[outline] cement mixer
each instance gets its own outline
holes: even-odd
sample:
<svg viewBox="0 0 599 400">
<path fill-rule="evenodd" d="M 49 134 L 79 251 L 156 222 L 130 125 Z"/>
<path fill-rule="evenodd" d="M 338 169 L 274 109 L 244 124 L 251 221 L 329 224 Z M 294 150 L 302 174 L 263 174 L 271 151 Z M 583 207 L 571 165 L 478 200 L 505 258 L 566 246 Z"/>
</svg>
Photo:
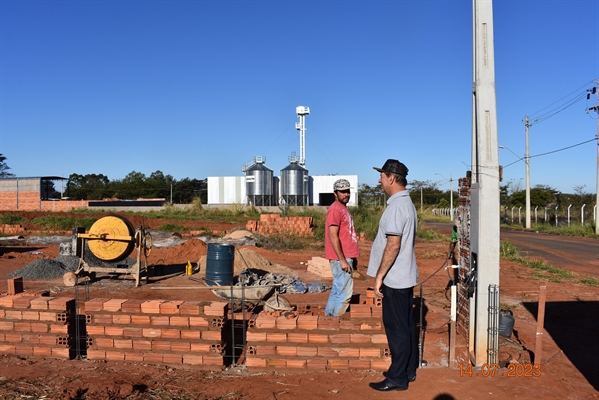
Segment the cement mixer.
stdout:
<svg viewBox="0 0 599 400">
<path fill-rule="evenodd" d="M 127 219 L 119 216 L 108 216 L 98 219 L 91 227 L 88 233 L 77 233 L 77 247 L 76 252 L 80 257 L 79 268 L 74 272 L 68 272 L 63 277 L 63 281 L 66 286 L 75 286 L 80 277 L 94 278 L 96 272 L 104 273 L 127 274 L 132 276 L 135 280 L 135 287 L 139 285 L 142 273 L 146 273 L 147 280 L 147 259 L 152 249 L 152 239 L 150 233 L 142 226 L 136 229 Z M 86 246 L 97 259 L 115 265 L 114 267 L 96 266 L 91 265 L 84 259 Z M 131 266 L 122 266 L 117 263 L 124 260 L 137 248 L 137 262 Z M 146 257 L 146 263 L 141 262 L 142 255 Z"/>
</svg>

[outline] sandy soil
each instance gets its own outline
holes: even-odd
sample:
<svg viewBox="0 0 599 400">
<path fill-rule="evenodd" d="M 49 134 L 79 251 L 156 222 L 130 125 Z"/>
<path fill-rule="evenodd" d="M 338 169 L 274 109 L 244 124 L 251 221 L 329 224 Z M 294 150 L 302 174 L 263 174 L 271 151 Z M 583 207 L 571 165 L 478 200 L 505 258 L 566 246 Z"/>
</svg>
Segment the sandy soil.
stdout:
<svg viewBox="0 0 599 400">
<path fill-rule="evenodd" d="M 586 399 L 599 397 L 599 368 L 596 360 L 599 353 L 597 341 L 599 306 L 599 289 L 578 283 L 548 283 L 542 361 L 539 376 L 524 376 L 514 368 L 501 368 L 492 377 L 481 371 L 467 372 L 467 344 L 461 337 L 458 341 L 456 369 L 447 368 L 449 302 L 446 297 L 447 273 L 442 269 L 424 288 L 427 330 L 424 336 L 424 358 L 429 364 L 419 370 L 417 381 L 411 384 L 408 392 L 378 393 L 369 388 L 367 383 L 384 379 L 378 371 L 336 371 L 282 370 L 277 372 L 204 370 L 190 367 L 169 367 L 135 363 L 76 360 L 69 361 L 53 359 L 0 355 L 0 397 L 7 399 L 37 398 L 62 399 L 325 399 L 403 398 L 436 399 L 527 398 L 533 399 L 558 398 Z M 89 285 L 91 298 L 98 297 L 216 300 L 210 291 L 192 290 L 157 290 L 152 288 L 170 286 L 189 286 L 195 284 L 182 274 L 187 261 L 197 262 L 206 250 L 193 240 L 172 248 L 154 248 L 147 261 L 158 266 L 149 281 L 136 288 L 131 280 L 100 278 Z M 501 303 L 511 306 L 516 320 L 512 340 L 500 340 L 500 359 L 527 364 L 535 348 L 537 304 L 539 287 L 546 282 L 537 279 L 530 270 L 502 260 L 501 269 Z M 323 256 L 323 250 L 276 253 L 259 248 L 241 246 L 252 263 L 277 272 L 298 275 L 307 283 L 322 279 L 325 284 L 330 282 L 306 271 L 306 262 L 315 256 Z M 0 257 L 0 278 L 40 257 L 52 258 L 58 255 L 58 245 L 31 249 L 5 249 L 5 254 Z M 436 271 L 444 263 L 448 246 L 446 242 L 417 244 L 417 253 L 421 280 Z M 354 291 L 363 294 L 372 282 L 365 274 L 371 243 L 363 241 Z M 54 295 L 72 296 L 74 288 L 65 288 L 61 279 L 47 281 L 26 280 L 25 290 L 50 289 Z M 324 307 L 329 292 L 317 294 L 284 295 L 293 304 L 307 304 Z M 229 231 L 244 224 L 211 224 L 209 229 Z M 6 279 L 1 279 L 0 291 L 6 290 Z M 150 220 L 158 225 L 169 222 Z M 33 255 L 23 250 L 38 252 Z"/>
</svg>

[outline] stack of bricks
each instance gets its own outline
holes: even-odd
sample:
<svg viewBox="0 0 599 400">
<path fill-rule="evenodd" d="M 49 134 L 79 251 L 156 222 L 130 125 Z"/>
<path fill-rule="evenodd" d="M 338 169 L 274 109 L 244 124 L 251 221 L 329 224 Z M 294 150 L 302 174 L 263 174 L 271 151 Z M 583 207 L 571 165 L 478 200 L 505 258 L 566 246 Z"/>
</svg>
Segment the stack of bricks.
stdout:
<svg viewBox="0 0 599 400">
<path fill-rule="evenodd" d="M 307 266 L 307 271 L 326 278 L 333 278 L 332 272 L 331 272 L 329 260 L 321 257 L 312 257 L 312 259 L 308 261 Z"/>
<path fill-rule="evenodd" d="M 458 226 L 459 240 L 459 280 L 462 282 L 466 281 L 470 272 L 470 266 L 471 262 L 470 257 L 471 246 L 470 237 L 470 217 L 471 195 L 471 178 L 462 178 L 458 180 L 458 191 L 459 195 L 458 202 L 459 206 L 456 224 Z M 468 295 L 468 285 L 458 285 L 457 301 L 459 312 L 457 316 L 457 331 L 465 338 L 469 338 L 469 328 L 470 298 Z"/>
<path fill-rule="evenodd" d="M 278 368 L 313 369 L 363 369 L 386 370 L 391 365 L 390 352 L 387 346 L 387 339 L 382 326 L 381 317 L 381 307 L 373 302 L 373 304 L 350 304 L 350 318 L 318 315 L 308 312 L 302 314 L 273 312 L 261 312 L 255 319 L 249 321 L 246 337 L 245 361 L 247 366 L 262 369 Z"/>
<path fill-rule="evenodd" d="M 151 300 L 93 299 L 85 303 L 88 348 L 87 359 L 131 361 L 154 363 L 214 366 L 223 367 L 224 346 L 221 333 L 227 311 L 227 302 L 207 302 Z"/>
<path fill-rule="evenodd" d="M 7 354 L 15 354 L 21 356 L 37 356 L 69 359 L 73 357 L 75 322 L 75 302 L 73 298 L 58 298 L 46 296 L 32 295 L 25 293 L 12 294 L 0 297 L 0 353 Z"/>
<path fill-rule="evenodd" d="M 296 235 L 300 237 L 307 237 L 313 235 L 312 226 L 313 221 L 312 217 L 282 217 L 278 214 L 262 214 L 260 217 L 260 221 L 251 220 L 246 223 L 246 229 L 253 232 L 257 232 L 265 236 L 282 233 Z"/>
<path fill-rule="evenodd" d="M 0 231 L 2 234 L 9 235 L 14 235 L 25 232 L 26 230 L 27 229 L 20 224 L 0 224 Z"/>
</svg>

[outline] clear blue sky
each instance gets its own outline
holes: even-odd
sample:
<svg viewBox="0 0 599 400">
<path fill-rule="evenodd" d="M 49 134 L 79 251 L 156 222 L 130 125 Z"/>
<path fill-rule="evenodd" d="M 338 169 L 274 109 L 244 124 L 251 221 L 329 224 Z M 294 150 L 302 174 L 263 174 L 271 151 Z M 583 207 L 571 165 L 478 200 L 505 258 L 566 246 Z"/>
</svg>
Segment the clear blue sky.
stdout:
<svg viewBox="0 0 599 400">
<path fill-rule="evenodd" d="M 261 155 L 277 176 L 293 151 L 299 156 L 299 133 L 295 128 L 295 106 L 307 105 L 306 165 L 311 175 L 358 174 L 360 183 L 376 184 L 379 175 L 371 167 L 380 167 L 387 158 L 398 158 L 410 168 L 408 179 L 439 181 L 439 188 L 446 190 L 450 184 L 435 172 L 454 179 L 464 176 L 471 158 L 472 1 L 91 1 L 0 1 L 0 152 L 17 177 L 102 173 L 112 180 L 121 179 L 134 170 L 149 175 L 157 169 L 178 179 L 241 175 L 241 165 Z M 532 1 L 528 0 L 494 1 L 495 60 L 499 143 L 519 155 L 524 155 L 524 116 L 557 107 L 566 95 L 584 93 L 599 76 L 599 0 Z M 591 142 L 571 149 L 531 159 L 531 185 L 544 184 L 568 193 L 581 184 L 590 194 L 596 191 L 597 145 Z M 586 114 L 585 108 L 598 104 L 596 95 L 530 127 L 530 154 L 534 156 L 593 139 L 597 133 L 597 113 Z M 520 161 L 506 168 L 504 181 L 524 185 L 524 164 Z M 507 165 L 519 159 L 507 149 L 499 149 L 500 164 Z"/>
</svg>

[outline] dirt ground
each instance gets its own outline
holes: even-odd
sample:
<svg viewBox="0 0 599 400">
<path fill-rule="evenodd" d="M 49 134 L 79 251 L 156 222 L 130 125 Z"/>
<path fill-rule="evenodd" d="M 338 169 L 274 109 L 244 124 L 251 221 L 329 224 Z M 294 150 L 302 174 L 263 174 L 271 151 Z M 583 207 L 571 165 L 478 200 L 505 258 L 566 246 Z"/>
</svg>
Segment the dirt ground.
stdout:
<svg viewBox="0 0 599 400">
<path fill-rule="evenodd" d="M 537 336 L 537 303 L 540 285 L 547 284 L 547 301 L 540 372 L 534 376 L 509 376 L 523 374 L 514 367 L 498 369 L 492 377 L 480 370 L 467 374 L 467 342 L 462 338 L 458 338 L 455 370 L 448 367 L 448 336 L 449 302 L 445 288 L 449 279 L 443 268 L 423 288 L 427 308 L 423 346 L 427 365 L 418 370 L 417 379 L 406 392 L 379 393 L 369 388 L 368 383 L 383 380 L 378 371 L 318 371 L 286 369 L 274 372 L 235 369 L 228 371 L 200 369 L 196 367 L 169 367 L 138 363 L 71 360 L 0 355 L 0 397 L 4 399 L 239 399 L 362 399 L 366 398 L 463 399 L 498 398 L 559 399 L 594 399 L 599 397 L 598 335 L 599 329 L 599 288 L 576 283 L 547 283 L 538 279 L 529 269 L 501 260 L 501 304 L 511 308 L 515 316 L 514 334 L 511 339 L 500 339 L 500 359 L 525 365 L 530 363 Z M 195 285 L 183 273 L 187 261 L 197 262 L 205 249 L 192 240 L 175 247 L 152 249 L 148 262 L 159 266 L 155 275 L 136 289 L 131 279 L 100 278 L 89 285 L 90 297 L 186 300 L 217 300 L 213 292 L 198 290 L 155 290 L 156 287 Z M 264 263 L 275 272 L 293 274 L 308 282 L 321 280 L 328 285 L 331 281 L 307 272 L 305 263 L 313 257 L 325 255 L 322 249 L 277 253 L 254 247 L 240 246 L 252 263 Z M 0 260 L 0 291 L 6 291 L 6 274 L 20 268 L 41 257 L 52 258 L 58 255 L 58 244 L 33 248 L 6 248 Z M 448 242 L 417 244 L 417 255 L 421 281 L 443 266 L 447 253 Z M 61 280 L 25 280 L 25 290 L 49 289 L 56 296 L 73 296 L 74 289 L 64 287 Z M 365 274 L 371 242 L 362 242 L 355 293 L 364 293 L 373 283 Z M 327 293 L 284 295 L 292 304 L 308 304 L 324 307 L 328 297 Z M 219 224 L 206 222 L 201 225 L 213 230 L 230 231 L 243 224 Z M 145 219 L 157 226 L 168 222 Z"/>
</svg>

